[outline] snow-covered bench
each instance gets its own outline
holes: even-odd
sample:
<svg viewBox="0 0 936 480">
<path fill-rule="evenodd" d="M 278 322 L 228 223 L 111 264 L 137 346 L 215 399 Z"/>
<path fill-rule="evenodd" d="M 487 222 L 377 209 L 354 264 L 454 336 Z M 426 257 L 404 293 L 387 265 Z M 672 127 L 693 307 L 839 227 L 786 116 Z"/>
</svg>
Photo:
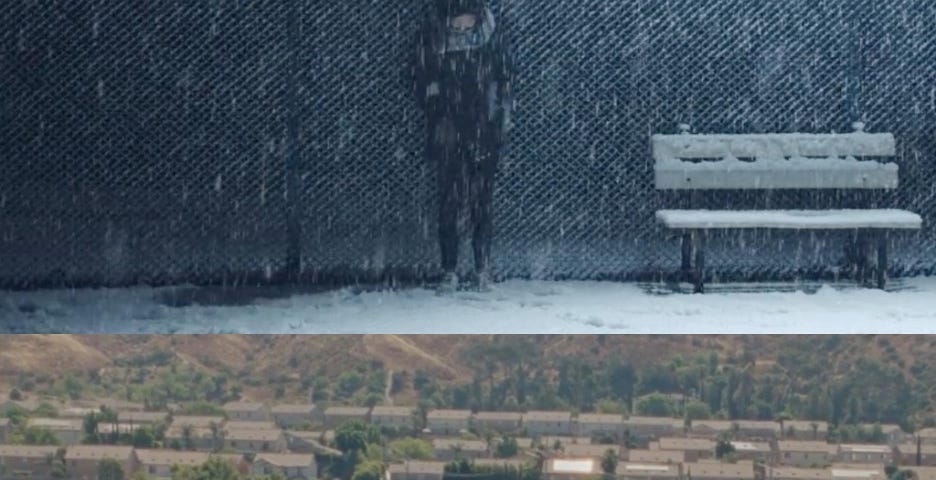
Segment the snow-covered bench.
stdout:
<svg viewBox="0 0 936 480">
<path fill-rule="evenodd" d="M 681 125 L 682 134 L 652 136 L 652 149 L 655 162 L 655 187 L 662 190 L 693 190 L 722 189 L 726 190 L 775 189 L 895 189 L 898 185 L 898 166 L 886 159 L 895 156 L 895 139 L 891 133 L 865 133 L 863 124 L 855 123 L 855 132 L 843 134 L 788 134 L 710 135 L 688 134 L 689 126 Z M 703 290 L 705 237 L 708 229 L 824 229 L 853 230 L 862 243 L 871 238 L 877 240 L 876 255 L 867 255 L 860 267 L 860 279 L 866 282 L 873 278 L 878 288 L 885 287 L 887 264 L 887 234 L 888 230 L 921 228 L 922 217 L 909 211 L 889 209 L 813 210 L 659 210 L 655 216 L 665 227 L 682 231 L 682 271 L 700 294 Z"/>
</svg>

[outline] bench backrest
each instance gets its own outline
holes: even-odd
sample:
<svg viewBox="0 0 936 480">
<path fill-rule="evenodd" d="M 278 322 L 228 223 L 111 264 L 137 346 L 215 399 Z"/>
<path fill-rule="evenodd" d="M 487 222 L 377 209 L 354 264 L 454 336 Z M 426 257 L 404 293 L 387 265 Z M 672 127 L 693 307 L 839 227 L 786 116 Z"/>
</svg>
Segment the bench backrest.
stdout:
<svg viewBox="0 0 936 480">
<path fill-rule="evenodd" d="M 655 181 L 657 189 L 778 189 L 865 188 L 888 189 L 896 188 L 898 183 L 898 169 L 896 163 L 886 163 L 878 160 L 895 155 L 895 139 L 891 133 L 866 133 L 860 132 L 843 134 L 774 134 L 700 135 L 694 134 L 652 135 L 652 147 L 655 164 Z"/>
</svg>

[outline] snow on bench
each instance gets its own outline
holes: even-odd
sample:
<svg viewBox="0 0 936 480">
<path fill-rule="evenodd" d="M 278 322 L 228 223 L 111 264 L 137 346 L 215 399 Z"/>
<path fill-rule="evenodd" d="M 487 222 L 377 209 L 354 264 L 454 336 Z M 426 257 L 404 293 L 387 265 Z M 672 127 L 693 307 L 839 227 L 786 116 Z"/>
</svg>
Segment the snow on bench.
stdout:
<svg viewBox="0 0 936 480">
<path fill-rule="evenodd" d="M 661 210 L 656 213 L 657 219 L 667 227 L 677 229 L 734 229 L 755 228 L 778 229 L 856 229 L 861 228 L 884 229 L 920 229 L 922 224 L 922 218 L 917 214 L 901 210 L 891 209 L 879 209 L 877 210 L 774 210 L 720 211 L 698 210 Z"/>
<path fill-rule="evenodd" d="M 857 157 L 891 157 L 895 155 L 895 139 L 890 133 L 871 134 L 860 131 L 847 134 L 780 134 L 726 135 L 653 135 L 652 143 L 655 166 L 656 189 L 780 189 L 803 188 L 815 189 L 860 188 L 895 189 L 898 183 L 898 167 L 895 163 L 872 160 L 863 160 Z"/>
<path fill-rule="evenodd" d="M 895 139 L 891 133 L 865 133 L 863 123 L 857 122 L 853 133 L 837 134 L 735 134 L 703 135 L 689 134 L 689 126 L 681 125 L 682 134 L 672 135 L 653 135 L 651 139 L 655 168 L 655 187 L 661 190 L 790 189 L 895 189 L 898 185 L 898 165 L 885 159 L 896 155 Z M 857 231 L 856 247 L 864 251 L 868 237 L 873 236 L 878 243 L 874 274 L 879 288 L 883 288 L 886 281 L 887 249 L 887 231 L 894 229 L 921 229 L 923 219 L 913 212 L 892 209 L 857 209 L 853 210 L 762 210 L 758 211 L 660 210 L 655 216 L 667 228 L 683 230 L 682 269 L 685 276 L 692 277 L 696 292 L 703 292 L 705 230 L 714 229 L 845 229 Z M 859 264 L 860 276 L 868 275 L 871 254 Z"/>
</svg>

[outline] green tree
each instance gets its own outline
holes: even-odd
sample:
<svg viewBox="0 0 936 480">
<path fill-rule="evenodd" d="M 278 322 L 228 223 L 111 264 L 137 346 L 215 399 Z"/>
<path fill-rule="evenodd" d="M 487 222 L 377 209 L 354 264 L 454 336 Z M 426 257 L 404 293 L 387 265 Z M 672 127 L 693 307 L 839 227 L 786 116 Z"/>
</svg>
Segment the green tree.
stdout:
<svg viewBox="0 0 936 480">
<path fill-rule="evenodd" d="M 144 426 L 136 428 L 132 435 L 132 445 L 136 448 L 145 448 L 143 449 L 153 448 L 156 440 L 155 433 L 151 427 Z"/>
<path fill-rule="evenodd" d="M 510 458 L 516 456 L 519 452 L 519 447 L 516 439 L 505 435 L 500 440 L 497 444 L 495 451 L 495 456 L 498 458 Z"/>
<path fill-rule="evenodd" d="M 670 399 L 663 395 L 658 393 L 653 393 L 643 397 L 637 402 L 636 410 L 639 415 L 666 417 L 673 416 L 674 408 Z"/>
<path fill-rule="evenodd" d="M 189 466 L 181 467 L 177 465 L 172 467 L 171 474 L 172 480 L 242 480 L 242 477 L 231 463 L 220 458 L 212 457 L 205 463 L 196 467 Z"/>
<path fill-rule="evenodd" d="M 373 461 L 364 461 L 356 467 L 350 480 L 381 480 L 383 473 L 383 465 L 381 462 Z"/>
<path fill-rule="evenodd" d="M 20 443 L 28 445 L 60 445 L 60 441 L 55 434 L 48 429 L 41 427 L 31 426 L 23 429 Z"/>
<path fill-rule="evenodd" d="M 685 419 L 689 422 L 696 420 L 706 420 L 711 418 L 711 412 L 708 404 L 698 401 L 690 401 L 685 407 Z"/>
<path fill-rule="evenodd" d="M 41 402 L 33 412 L 36 417 L 47 418 L 54 418 L 58 417 L 58 411 L 55 406 L 47 402 Z"/>
<path fill-rule="evenodd" d="M 124 480 L 125 473 L 121 464 L 121 463 L 113 459 L 102 459 L 98 464 L 98 474 L 97 476 L 98 480 Z"/>
<path fill-rule="evenodd" d="M 618 458 L 616 452 L 612 449 L 607 449 L 603 455 L 601 461 L 601 467 L 603 472 L 610 477 L 616 473 L 616 469 L 618 464 Z"/>
<path fill-rule="evenodd" d="M 716 458 L 721 459 L 735 452 L 735 448 L 731 442 L 726 438 L 720 438 L 716 444 L 715 452 Z"/>
<path fill-rule="evenodd" d="M 432 446 L 427 442 L 423 440 L 414 438 L 403 438 L 390 442 L 389 446 L 390 450 L 396 458 L 402 459 L 419 460 L 428 460 L 433 457 Z"/>
</svg>

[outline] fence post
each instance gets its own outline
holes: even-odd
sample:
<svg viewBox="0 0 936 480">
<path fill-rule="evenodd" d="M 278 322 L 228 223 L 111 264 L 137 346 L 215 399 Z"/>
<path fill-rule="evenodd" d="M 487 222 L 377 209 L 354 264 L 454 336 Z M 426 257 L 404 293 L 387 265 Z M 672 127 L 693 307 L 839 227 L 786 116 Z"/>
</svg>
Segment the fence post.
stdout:
<svg viewBox="0 0 936 480">
<path fill-rule="evenodd" d="M 286 67 L 286 89 L 285 93 L 286 117 L 285 159 L 286 167 L 286 214 L 287 246 L 285 270 L 289 281 L 298 281 L 302 271 L 301 239 L 302 239 L 301 210 L 300 156 L 298 140 L 301 117 L 301 110 L 298 99 L 299 76 L 299 55 L 301 44 L 299 23 L 301 11 L 301 2 L 287 2 L 289 10 L 286 17 L 287 26 L 286 51 L 287 56 Z"/>
</svg>

